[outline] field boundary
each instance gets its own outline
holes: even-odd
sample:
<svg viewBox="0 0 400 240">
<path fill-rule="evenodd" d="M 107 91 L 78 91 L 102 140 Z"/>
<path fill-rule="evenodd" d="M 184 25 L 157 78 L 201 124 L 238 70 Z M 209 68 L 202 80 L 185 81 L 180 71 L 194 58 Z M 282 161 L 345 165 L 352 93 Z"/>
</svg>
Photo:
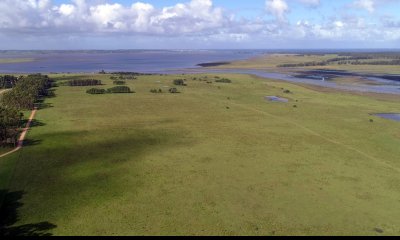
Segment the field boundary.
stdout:
<svg viewBox="0 0 400 240">
<path fill-rule="evenodd" d="M 32 111 L 27 123 L 20 136 L 18 142 L 17 147 L 10 151 L 1 155 L 0 154 L 0 158 L 6 157 L 7 156 L 18 151 L 23 147 L 23 143 L 28 132 L 38 109 L 35 107 Z"/>
</svg>

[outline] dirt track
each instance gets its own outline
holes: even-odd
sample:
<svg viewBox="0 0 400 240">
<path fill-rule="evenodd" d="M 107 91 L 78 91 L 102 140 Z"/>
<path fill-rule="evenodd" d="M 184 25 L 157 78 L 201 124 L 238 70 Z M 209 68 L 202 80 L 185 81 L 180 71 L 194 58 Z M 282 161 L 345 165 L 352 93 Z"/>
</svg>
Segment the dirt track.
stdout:
<svg viewBox="0 0 400 240">
<path fill-rule="evenodd" d="M 1 155 L 0 154 L 0 158 L 7 156 L 13 153 L 18 151 L 19 150 L 23 147 L 23 143 L 30 127 L 33 120 L 36 114 L 37 110 L 37 108 L 35 108 L 32 112 L 29 118 L 25 128 L 23 130 L 18 141 L 17 147 L 14 149 L 8 152 Z"/>
</svg>

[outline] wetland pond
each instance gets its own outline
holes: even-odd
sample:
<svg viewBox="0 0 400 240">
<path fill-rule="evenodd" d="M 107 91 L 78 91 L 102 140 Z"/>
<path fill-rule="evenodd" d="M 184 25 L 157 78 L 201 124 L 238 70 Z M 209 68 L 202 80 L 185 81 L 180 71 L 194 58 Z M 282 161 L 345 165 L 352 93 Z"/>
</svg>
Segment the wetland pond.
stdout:
<svg viewBox="0 0 400 240">
<path fill-rule="evenodd" d="M 400 121 L 400 113 L 380 113 L 376 114 L 373 114 L 373 115 L 383 118 L 392 120 L 396 121 Z"/>
</svg>

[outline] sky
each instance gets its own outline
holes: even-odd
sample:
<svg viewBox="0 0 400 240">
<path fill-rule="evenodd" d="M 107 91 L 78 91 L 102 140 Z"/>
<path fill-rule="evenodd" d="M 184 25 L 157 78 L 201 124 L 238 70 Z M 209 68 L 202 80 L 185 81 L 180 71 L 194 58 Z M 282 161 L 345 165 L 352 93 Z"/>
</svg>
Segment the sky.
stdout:
<svg viewBox="0 0 400 240">
<path fill-rule="evenodd" d="M 0 0 L 0 50 L 22 50 L 45 49 L 51 50 L 90 49 L 323 49 L 400 48 L 400 0 L 236 0 L 144 0 L 140 1 L 130 0 Z"/>
</svg>

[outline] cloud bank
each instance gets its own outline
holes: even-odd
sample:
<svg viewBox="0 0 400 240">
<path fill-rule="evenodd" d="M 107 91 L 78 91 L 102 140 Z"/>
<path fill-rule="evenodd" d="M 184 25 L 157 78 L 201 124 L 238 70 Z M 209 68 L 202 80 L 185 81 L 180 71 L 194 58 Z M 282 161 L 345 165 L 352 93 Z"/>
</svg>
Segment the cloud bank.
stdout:
<svg viewBox="0 0 400 240">
<path fill-rule="evenodd" d="M 212 0 L 193 0 L 165 7 L 158 8 L 149 3 L 132 1 L 131 5 L 123 5 L 114 1 L 78 0 L 72 0 L 68 3 L 56 4 L 51 0 L 0 0 L 0 36 L 27 36 L 31 38 L 43 36 L 67 36 L 71 39 L 87 36 L 93 37 L 100 36 L 116 36 L 157 37 L 176 38 L 183 37 L 187 40 L 193 40 L 209 42 L 242 42 L 246 43 L 257 42 L 260 46 L 263 42 L 284 41 L 304 41 L 309 40 L 350 41 L 400 41 L 400 29 L 398 25 L 398 20 L 390 16 L 382 17 L 382 22 L 371 22 L 364 16 L 348 14 L 338 14 L 334 16 L 324 16 L 323 20 L 316 21 L 305 16 L 300 16 L 294 21 L 288 17 L 291 13 L 295 11 L 294 6 L 302 6 L 310 11 L 316 11 L 324 2 L 319 0 L 265 0 L 264 15 L 251 18 L 238 17 L 224 8 L 215 5 Z M 352 8 L 372 13 L 376 12 L 377 0 L 354 0 L 351 4 Z"/>
</svg>

